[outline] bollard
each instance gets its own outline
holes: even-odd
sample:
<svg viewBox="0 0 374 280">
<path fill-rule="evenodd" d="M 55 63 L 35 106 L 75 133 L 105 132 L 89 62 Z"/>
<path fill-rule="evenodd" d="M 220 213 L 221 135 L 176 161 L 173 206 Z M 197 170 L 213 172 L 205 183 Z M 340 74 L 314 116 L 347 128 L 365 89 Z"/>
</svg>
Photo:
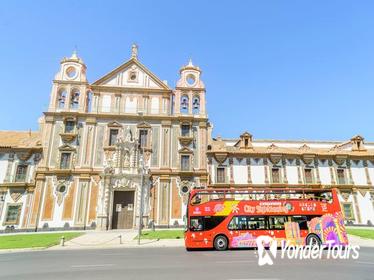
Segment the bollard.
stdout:
<svg viewBox="0 0 374 280">
<path fill-rule="evenodd" d="M 63 248 L 65 242 L 65 238 L 63 235 L 61 238 L 60 244 Z"/>
<path fill-rule="evenodd" d="M 121 245 L 122 243 L 122 235 L 119 235 L 119 241 Z"/>
<path fill-rule="evenodd" d="M 152 226 L 152 231 L 155 231 L 155 224 L 152 220 L 151 228 Z"/>
</svg>

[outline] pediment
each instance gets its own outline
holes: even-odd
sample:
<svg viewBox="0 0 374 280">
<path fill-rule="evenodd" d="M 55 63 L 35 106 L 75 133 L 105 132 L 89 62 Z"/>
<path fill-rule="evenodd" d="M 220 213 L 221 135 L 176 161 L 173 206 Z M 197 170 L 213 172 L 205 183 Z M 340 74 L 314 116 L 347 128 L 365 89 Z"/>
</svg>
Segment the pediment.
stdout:
<svg viewBox="0 0 374 280">
<path fill-rule="evenodd" d="M 178 152 L 181 153 L 192 153 L 194 152 L 190 149 L 186 147 L 181 148 Z"/>
<path fill-rule="evenodd" d="M 150 129 L 151 127 L 152 126 L 148 123 L 143 121 L 141 122 L 138 124 L 137 123 L 137 128 Z"/>
<path fill-rule="evenodd" d="M 280 150 L 279 149 L 279 147 L 273 143 L 271 145 L 267 147 L 267 150 L 272 151 Z"/>
<path fill-rule="evenodd" d="M 310 150 L 311 149 L 310 146 L 306 145 L 308 144 L 304 144 L 298 149 L 302 152 L 305 152 Z"/>
<path fill-rule="evenodd" d="M 59 147 L 60 152 L 61 151 L 75 151 L 76 149 L 70 145 L 66 144 L 65 144 Z"/>
<path fill-rule="evenodd" d="M 170 90 L 170 88 L 149 70 L 135 58 L 133 58 L 121 65 L 93 83 L 94 86 L 124 87 L 129 88 L 146 88 L 151 89 Z"/>
<path fill-rule="evenodd" d="M 115 121 L 108 123 L 108 127 L 112 127 L 121 128 L 122 126 L 119 122 Z"/>
</svg>

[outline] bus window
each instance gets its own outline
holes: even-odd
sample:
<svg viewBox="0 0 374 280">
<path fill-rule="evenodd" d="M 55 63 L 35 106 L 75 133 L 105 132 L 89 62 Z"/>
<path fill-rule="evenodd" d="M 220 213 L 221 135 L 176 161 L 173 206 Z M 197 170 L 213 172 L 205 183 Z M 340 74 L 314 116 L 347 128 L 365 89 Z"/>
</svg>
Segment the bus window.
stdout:
<svg viewBox="0 0 374 280">
<path fill-rule="evenodd" d="M 205 216 L 204 219 L 204 230 L 210 230 L 218 226 L 226 217 L 227 216 Z"/>
<path fill-rule="evenodd" d="M 281 230 L 279 229 L 284 229 L 284 223 L 287 222 L 287 217 L 285 216 L 270 216 L 269 219 L 269 229 L 276 229 Z"/>
<path fill-rule="evenodd" d="M 201 203 L 201 199 L 200 195 L 195 195 L 191 200 L 191 205 L 197 205 Z"/>
<path fill-rule="evenodd" d="M 332 192 L 330 191 L 326 192 L 322 192 L 320 195 L 320 197 L 323 202 L 332 203 Z"/>
<path fill-rule="evenodd" d="M 202 231 L 203 229 L 203 217 L 191 217 L 190 222 L 190 230 L 193 231 Z"/>
<path fill-rule="evenodd" d="M 225 198 L 225 194 L 221 192 L 214 192 L 211 194 L 209 194 L 209 201 L 213 201 L 226 199 Z"/>
<path fill-rule="evenodd" d="M 306 230 L 308 229 L 308 225 L 307 224 L 308 220 L 306 216 L 291 216 L 291 221 L 293 222 L 297 222 L 299 225 L 300 230 Z"/>
<path fill-rule="evenodd" d="M 248 229 L 253 230 L 259 230 L 266 229 L 266 218 L 261 216 L 252 216 L 248 217 Z"/>
<path fill-rule="evenodd" d="M 247 217 L 245 216 L 234 216 L 230 222 L 228 226 L 228 229 L 231 230 L 248 230 Z"/>
</svg>

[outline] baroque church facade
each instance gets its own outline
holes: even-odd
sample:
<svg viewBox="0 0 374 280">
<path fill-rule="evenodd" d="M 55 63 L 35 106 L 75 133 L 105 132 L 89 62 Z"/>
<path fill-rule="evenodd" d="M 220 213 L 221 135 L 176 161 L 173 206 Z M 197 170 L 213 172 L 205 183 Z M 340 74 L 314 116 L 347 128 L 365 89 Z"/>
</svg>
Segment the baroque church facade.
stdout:
<svg viewBox="0 0 374 280">
<path fill-rule="evenodd" d="M 374 221 L 374 143 L 364 143 L 364 138 L 357 136 L 346 142 L 333 142 L 254 140 L 249 133 L 245 133 L 238 139 L 211 139 L 211 129 L 206 110 L 206 92 L 201 76 L 201 70 L 190 61 L 180 69 L 180 76 L 175 87 L 170 89 L 166 81 L 162 81 L 139 61 L 137 45 L 133 45 L 130 59 L 92 84 L 86 80 L 86 65 L 75 53 L 69 58 L 64 58 L 53 82 L 48 109 L 39 120 L 40 130 L 35 132 L 0 131 L 0 232 L 15 230 L 29 231 L 65 229 L 95 229 L 106 230 L 138 227 L 141 217 L 144 226 L 170 227 L 183 225 L 189 191 L 194 188 L 292 187 L 323 188 L 338 187 L 343 212 L 349 224 L 372 225 Z"/>
<path fill-rule="evenodd" d="M 162 81 L 138 61 L 137 48 L 134 44 L 129 60 L 90 85 L 86 78 L 86 64 L 75 54 L 61 61 L 60 68 L 53 81 L 48 111 L 40 119 L 40 130 L 37 142 L 39 160 L 35 162 L 31 156 L 35 148 L 30 145 L 29 162 L 20 158 L 16 145 L 7 145 L 6 139 L 0 140 L 2 173 L 17 174 L 24 172 L 18 167 L 24 165 L 29 175 L 27 185 L 3 175 L 0 187 L 2 201 L 0 230 L 13 229 L 31 230 L 72 229 L 111 229 L 136 227 L 139 222 L 140 205 L 143 204 L 143 225 L 168 226 L 182 226 L 189 189 L 196 187 L 207 187 L 206 150 L 210 130 L 205 107 L 205 86 L 200 78 L 201 70 L 190 62 L 180 69 L 180 78 L 174 90 L 170 88 L 166 81 Z M 11 193 L 17 193 L 19 197 L 15 200 Z M 20 142 L 29 137 L 25 132 L 23 138 Z"/>
</svg>

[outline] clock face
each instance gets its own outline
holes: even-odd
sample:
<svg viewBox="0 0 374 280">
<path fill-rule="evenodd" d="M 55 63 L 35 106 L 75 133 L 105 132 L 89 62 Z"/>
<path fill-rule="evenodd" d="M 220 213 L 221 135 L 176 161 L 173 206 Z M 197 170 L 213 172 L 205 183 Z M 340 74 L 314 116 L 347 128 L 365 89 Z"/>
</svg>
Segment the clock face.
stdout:
<svg viewBox="0 0 374 280">
<path fill-rule="evenodd" d="M 75 67 L 71 66 L 67 68 L 66 73 L 69 79 L 72 79 L 76 77 L 77 73 L 77 71 Z"/>
<path fill-rule="evenodd" d="M 195 84 L 196 80 L 195 76 L 191 74 L 187 75 L 186 79 L 187 83 L 189 86 L 193 86 Z"/>
</svg>

